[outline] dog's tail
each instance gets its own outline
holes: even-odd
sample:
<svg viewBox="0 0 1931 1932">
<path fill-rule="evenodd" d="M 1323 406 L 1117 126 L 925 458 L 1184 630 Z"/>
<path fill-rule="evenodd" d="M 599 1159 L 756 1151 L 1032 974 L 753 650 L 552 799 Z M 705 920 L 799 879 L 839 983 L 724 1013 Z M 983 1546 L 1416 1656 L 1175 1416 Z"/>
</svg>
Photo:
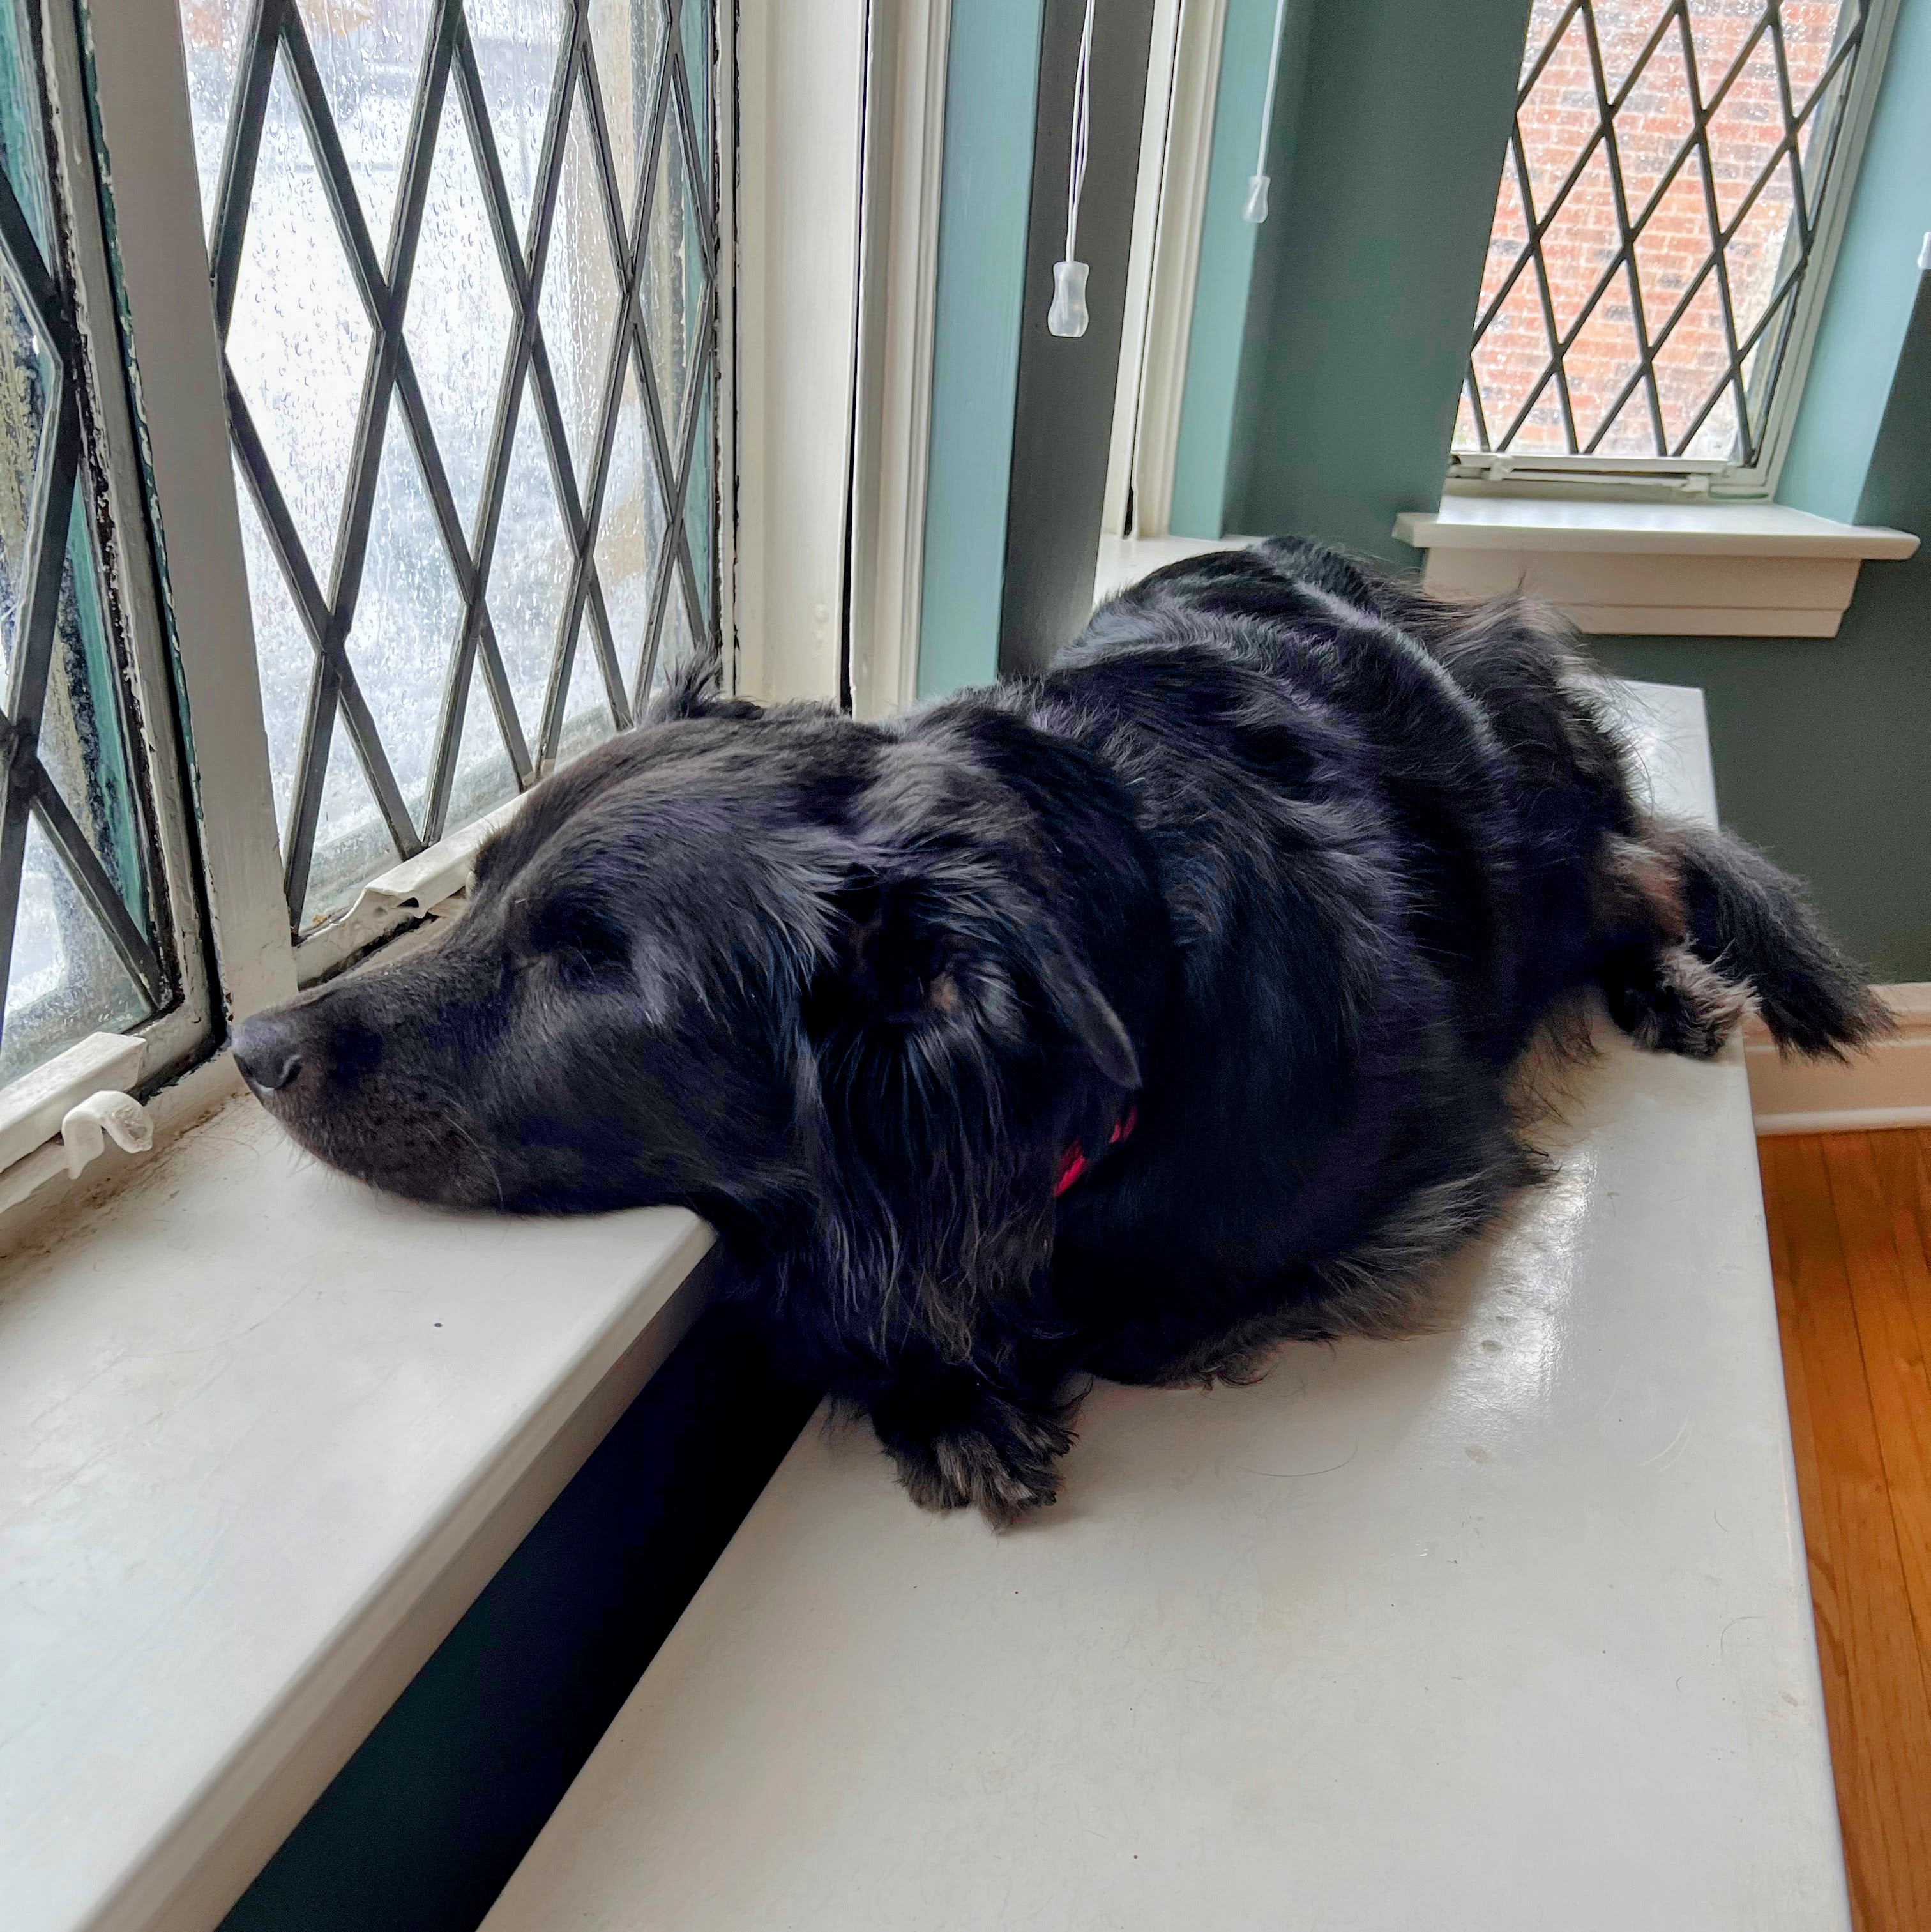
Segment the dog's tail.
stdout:
<svg viewBox="0 0 1931 1932">
<path fill-rule="evenodd" d="M 1894 1022 L 1861 972 L 1828 936 L 1801 885 L 1753 848 L 1717 830 L 1681 821 L 1653 820 L 1645 829 L 1643 843 L 1662 862 L 1683 945 L 1722 980 L 1747 986 L 1779 1047 L 1808 1056 L 1841 1058 L 1892 1029 Z"/>
</svg>

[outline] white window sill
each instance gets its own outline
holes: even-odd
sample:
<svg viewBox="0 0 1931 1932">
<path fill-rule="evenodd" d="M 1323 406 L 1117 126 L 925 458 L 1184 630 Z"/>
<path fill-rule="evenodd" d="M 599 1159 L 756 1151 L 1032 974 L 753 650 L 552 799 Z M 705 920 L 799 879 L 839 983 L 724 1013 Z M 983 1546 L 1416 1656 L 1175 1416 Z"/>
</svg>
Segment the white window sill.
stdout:
<svg viewBox="0 0 1931 1932">
<path fill-rule="evenodd" d="M 1394 536 L 1428 554 L 1425 581 L 1441 591 L 1486 596 L 1521 589 L 1552 602 L 1585 632 L 1600 634 L 1833 637 L 1865 560 L 1907 558 L 1918 549 L 1918 537 L 1896 530 L 1846 524 L 1775 504 L 1619 502 L 1448 494 L 1436 512 L 1405 512 L 1396 518 Z"/>
<path fill-rule="evenodd" d="M 226 1910 L 676 1342 L 702 1300 L 710 1232 L 689 1214 L 664 1209 L 556 1222 L 454 1216 L 382 1198 L 300 1157 L 252 1100 L 241 1100 L 155 1154 L 117 1196 L 0 1268 L 0 1848 L 10 1932 L 205 1932 Z"/>
</svg>

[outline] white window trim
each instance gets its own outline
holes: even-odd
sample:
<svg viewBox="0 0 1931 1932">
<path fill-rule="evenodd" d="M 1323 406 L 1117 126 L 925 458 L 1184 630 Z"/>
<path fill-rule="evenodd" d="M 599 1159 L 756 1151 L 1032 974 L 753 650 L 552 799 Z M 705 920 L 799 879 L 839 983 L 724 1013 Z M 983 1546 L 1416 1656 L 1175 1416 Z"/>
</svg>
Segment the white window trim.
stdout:
<svg viewBox="0 0 1931 1932">
<path fill-rule="evenodd" d="M 1858 178 L 1861 160 L 1902 0 L 1871 0 L 1863 45 L 1858 51 L 1832 179 L 1798 303 L 1795 328 L 1768 415 L 1762 452 L 1756 464 L 1687 458 L 1622 459 L 1528 451 L 1450 453 L 1449 478 L 1457 490 L 1520 495 L 1527 489 L 1564 487 L 1634 500 L 1669 493 L 1768 503 L 1776 494 L 1794 431 L 1825 304 Z"/>
<path fill-rule="evenodd" d="M 1835 635 L 1864 560 L 1908 558 L 1919 546 L 1916 536 L 1888 528 L 1849 525 L 1776 504 L 1567 500 L 1453 494 L 1435 512 L 1405 512 L 1396 518 L 1393 535 L 1427 555 L 1424 583 L 1447 593 L 1487 596 L 1522 590 L 1552 602 L 1585 634 L 1827 638 Z"/>
<path fill-rule="evenodd" d="M 1129 502 L 1133 536 L 1161 538 L 1169 531 L 1192 315 L 1212 158 L 1227 0 L 1186 0 L 1172 29 L 1169 70 L 1150 74 L 1147 110 L 1143 122 L 1140 190 L 1136 200 L 1135 250 L 1147 251 L 1144 296 L 1129 302 L 1130 330 L 1140 338 L 1131 431 L 1122 431 L 1123 404 L 1117 399 L 1107 496 L 1106 534 L 1125 535 Z M 1150 236 L 1138 217 L 1149 200 L 1150 177 L 1158 184 Z M 1155 46 L 1167 52 L 1158 36 L 1164 22 L 1156 13 Z M 1141 286 L 1129 262 L 1129 289 Z"/>
<path fill-rule="evenodd" d="M 838 700 L 846 618 L 846 562 L 857 358 L 855 340 L 867 32 L 865 0 L 823 0 L 808 8 L 779 0 L 741 0 L 738 9 L 736 401 L 736 688 L 756 698 Z"/>
<path fill-rule="evenodd" d="M 0 1519 L 34 1528 L 0 1589 L 0 1652 L 33 1661 L 35 1716 L 0 1739 L 0 1862 L 10 1872 L 7 1923 L 26 1932 L 201 1932 L 217 1924 L 682 1337 L 707 1294 L 711 1232 L 682 1209 L 648 1209 L 559 1222 L 428 1212 L 355 1188 L 289 1151 L 277 1125 L 247 1097 L 155 1156 L 137 1186 L 46 1247 L 14 1258 L 0 1316 Z"/>
<path fill-rule="evenodd" d="M 859 238 L 856 391 L 852 469 L 850 658 L 853 706 L 857 716 L 876 718 L 915 700 L 930 436 L 940 214 L 952 0 L 901 0 L 871 9 L 867 60 L 864 178 Z"/>
</svg>

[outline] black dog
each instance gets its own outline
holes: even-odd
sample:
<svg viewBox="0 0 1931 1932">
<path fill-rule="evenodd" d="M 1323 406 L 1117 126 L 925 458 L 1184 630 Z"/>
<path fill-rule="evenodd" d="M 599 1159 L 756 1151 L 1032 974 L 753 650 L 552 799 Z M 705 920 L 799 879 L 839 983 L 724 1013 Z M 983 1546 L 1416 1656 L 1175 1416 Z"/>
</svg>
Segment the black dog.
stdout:
<svg viewBox="0 0 1931 1932">
<path fill-rule="evenodd" d="M 683 1202 L 716 1225 L 743 1281 L 805 1366 L 867 1410 L 918 1501 L 1009 1519 L 1053 1498 L 1073 1376 L 1173 1383 L 1246 1373 L 1278 1340 L 1401 1328 L 1426 1266 L 1478 1229 L 1534 1171 L 1511 1105 L 1511 1072 L 1542 1022 L 1591 984 L 1642 1045 L 1704 1058 L 1719 1049 L 1752 994 L 1780 1043 L 1814 1054 L 1853 1046 L 1883 1024 L 1881 1007 L 1819 930 L 1793 881 L 1729 838 L 1648 816 L 1571 650 L 1549 617 L 1519 602 L 1453 605 L 1329 551 L 1288 540 L 1172 567 L 1112 601 L 1048 676 L 966 694 L 880 725 L 716 698 L 688 677 L 647 723 L 546 782 L 479 856 L 470 910 L 439 946 L 322 988 L 236 1029 L 236 1061 L 264 1103 L 321 1158 L 379 1186 L 431 1201 L 544 1213 Z"/>
</svg>

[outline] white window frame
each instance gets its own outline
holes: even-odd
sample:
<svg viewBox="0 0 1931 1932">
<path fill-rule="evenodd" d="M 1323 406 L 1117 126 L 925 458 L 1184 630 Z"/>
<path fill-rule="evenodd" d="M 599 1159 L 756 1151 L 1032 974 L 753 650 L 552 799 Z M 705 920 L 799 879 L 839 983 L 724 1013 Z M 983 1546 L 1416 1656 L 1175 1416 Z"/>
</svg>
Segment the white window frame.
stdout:
<svg viewBox="0 0 1931 1932">
<path fill-rule="evenodd" d="M 1720 458 L 1612 457 L 1548 452 L 1450 452 L 1446 485 L 1457 494 L 1519 497 L 1578 494 L 1633 501 L 1659 496 L 1766 502 L 1774 499 L 1792 436 L 1820 322 L 1858 178 L 1861 158 L 1901 0 L 1871 0 L 1844 108 L 1838 153 L 1822 205 L 1811 259 L 1796 296 L 1792 336 L 1767 413 L 1762 451 L 1753 464 Z"/>
<path fill-rule="evenodd" d="M 199 1049 L 218 1049 L 229 1026 L 404 936 L 462 893 L 473 850 L 519 799 L 370 880 L 349 910 L 297 943 L 290 937 L 215 327 L 178 11 L 173 0 L 41 0 L 70 51 L 58 91 L 77 101 L 83 57 L 111 191 L 135 410 L 108 423 L 117 520 L 133 531 L 146 521 L 136 436 L 151 476 L 161 570 L 175 644 L 172 665 L 151 590 L 143 670 L 157 692 L 178 678 L 190 775 L 170 814 L 184 870 L 170 896 L 187 914 L 181 959 L 212 958 L 198 1006 L 186 1003 L 155 1024 L 142 1091 Z M 868 17 L 867 0 L 835 0 L 802 10 L 775 0 L 723 0 L 715 7 L 712 106 L 720 156 L 717 442 L 719 616 L 730 687 L 751 696 L 838 700 L 848 611 L 845 584 L 856 370 L 856 302 Z M 150 1106 L 161 1126 L 186 1126 L 235 1089 L 232 1066 L 220 1054 Z M 0 1216 L 64 1172 L 55 1147 L 0 1177 Z M 85 292 L 94 314 L 114 314 L 104 254 Z M 89 143 L 67 140 L 64 165 L 94 193 Z M 95 1085 L 105 1047 L 76 1060 L 73 1099 Z M 189 862 L 190 822 L 199 836 L 199 873 Z"/>
</svg>

